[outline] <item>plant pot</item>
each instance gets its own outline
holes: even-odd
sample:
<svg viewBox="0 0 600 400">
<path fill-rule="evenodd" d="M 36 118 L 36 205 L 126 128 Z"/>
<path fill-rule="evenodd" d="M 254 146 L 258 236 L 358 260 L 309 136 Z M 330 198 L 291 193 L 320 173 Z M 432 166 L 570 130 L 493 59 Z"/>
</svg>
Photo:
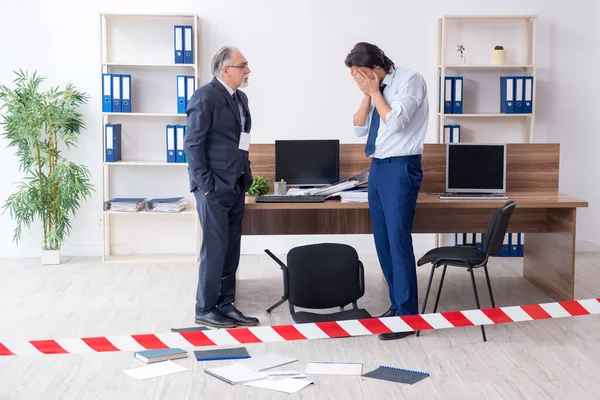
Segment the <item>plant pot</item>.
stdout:
<svg viewBox="0 0 600 400">
<path fill-rule="evenodd" d="M 60 250 L 46 250 L 42 249 L 42 265 L 55 265 L 60 264 Z"/>
<path fill-rule="evenodd" d="M 506 50 L 493 50 L 491 53 L 491 64 L 494 65 L 505 65 L 506 63 Z"/>
</svg>

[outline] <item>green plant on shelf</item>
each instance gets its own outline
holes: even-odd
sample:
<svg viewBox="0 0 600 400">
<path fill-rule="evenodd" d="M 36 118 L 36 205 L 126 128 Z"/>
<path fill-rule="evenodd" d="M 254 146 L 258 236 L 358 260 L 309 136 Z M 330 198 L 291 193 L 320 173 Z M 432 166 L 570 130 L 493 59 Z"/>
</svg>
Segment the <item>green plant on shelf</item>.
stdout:
<svg viewBox="0 0 600 400">
<path fill-rule="evenodd" d="M 499 45 L 496 45 L 494 49 L 495 50 L 504 50 L 503 46 Z"/>
<path fill-rule="evenodd" d="M 72 84 L 68 84 L 63 91 L 54 86 L 42 91 L 41 86 L 45 79 L 35 72 L 31 75 L 27 72 L 15 71 L 14 89 L 0 84 L 0 111 L 3 111 L 3 136 L 10 147 L 15 147 L 21 170 L 26 175 L 15 191 L 10 195 L 3 206 L 4 212 L 8 210 L 16 223 L 13 240 L 18 244 L 22 236 L 22 228 L 28 228 L 36 217 L 41 220 L 43 229 L 42 249 L 47 250 L 59 250 L 71 227 L 70 218 L 79 208 L 82 201 L 89 198 L 93 189 L 90 172 L 87 167 L 70 161 L 63 156 L 63 150 L 77 146 L 80 132 L 84 127 L 83 115 L 78 111 L 79 107 L 88 102 L 86 94 L 78 91 Z"/>
<path fill-rule="evenodd" d="M 249 194 L 254 196 L 258 196 L 263 195 L 268 193 L 269 189 L 269 183 L 268 179 L 265 178 L 260 176 L 256 176 L 253 181 L 248 191 Z"/>
</svg>

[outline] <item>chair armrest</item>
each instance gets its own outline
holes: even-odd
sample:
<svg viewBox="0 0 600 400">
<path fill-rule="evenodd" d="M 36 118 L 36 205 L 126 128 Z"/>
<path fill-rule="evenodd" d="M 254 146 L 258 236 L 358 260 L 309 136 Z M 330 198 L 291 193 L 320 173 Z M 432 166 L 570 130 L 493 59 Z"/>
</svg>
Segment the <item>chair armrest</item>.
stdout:
<svg viewBox="0 0 600 400">
<path fill-rule="evenodd" d="M 361 298 L 364 294 L 365 290 L 364 275 L 364 267 L 362 262 L 360 260 L 359 263 L 359 294 L 360 294 L 359 298 Z"/>
</svg>

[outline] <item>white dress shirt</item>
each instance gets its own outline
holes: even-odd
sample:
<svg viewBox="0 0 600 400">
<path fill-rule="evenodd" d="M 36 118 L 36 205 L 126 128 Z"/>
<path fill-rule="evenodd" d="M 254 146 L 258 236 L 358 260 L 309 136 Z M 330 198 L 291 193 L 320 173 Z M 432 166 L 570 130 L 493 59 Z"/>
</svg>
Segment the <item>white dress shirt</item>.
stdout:
<svg viewBox="0 0 600 400">
<path fill-rule="evenodd" d="M 429 107 L 427 95 L 427 87 L 423 78 L 418 72 L 404 68 L 397 67 L 384 77 L 382 83 L 387 85 L 383 92 L 383 97 L 391 108 L 386 117 L 386 123 L 381 118 L 375 145 L 375 150 L 371 157 L 380 159 L 392 157 L 422 154 L 424 141 L 427 129 L 429 114 Z M 373 101 L 371 101 L 371 111 L 364 126 L 354 126 L 355 134 L 360 137 L 368 134 L 374 107 Z"/>
<path fill-rule="evenodd" d="M 240 100 L 238 103 L 240 117 L 241 119 L 241 124 L 242 130 L 243 132 L 245 125 L 246 127 L 246 117 Z M 216 79 L 225 87 L 229 94 L 233 97 L 234 92 L 235 92 L 232 88 L 219 78 Z M 239 98 L 239 93 L 238 95 L 238 100 Z"/>
</svg>

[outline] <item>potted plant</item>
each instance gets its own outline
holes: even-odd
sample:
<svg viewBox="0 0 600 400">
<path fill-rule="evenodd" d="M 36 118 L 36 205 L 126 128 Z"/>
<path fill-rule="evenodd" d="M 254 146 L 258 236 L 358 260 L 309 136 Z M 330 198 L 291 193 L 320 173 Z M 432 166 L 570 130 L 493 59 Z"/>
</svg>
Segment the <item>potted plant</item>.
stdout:
<svg viewBox="0 0 600 400">
<path fill-rule="evenodd" d="M 269 183 L 268 179 L 265 178 L 260 176 L 255 176 L 251 185 L 248 191 L 249 194 L 253 196 L 258 196 L 266 194 L 269 192 Z"/>
<path fill-rule="evenodd" d="M 505 65 L 506 63 L 506 52 L 503 47 L 504 46 L 498 45 L 497 45 L 491 53 L 491 64 L 494 65 Z"/>
<path fill-rule="evenodd" d="M 21 170 L 25 175 L 15 192 L 10 195 L 3 206 L 3 212 L 9 211 L 16 224 L 13 240 L 18 244 L 22 237 L 23 228 L 29 227 L 35 218 L 40 218 L 43 227 L 42 256 L 42 264 L 60 264 L 60 248 L 71 227 L 70 218 L 80 206 L 83 200 L 89 198 L 93 189 L 88 168 L 68 160 L 63 155 L 64 150 L 76 146 L 80 131 L 84 127 L 83 116 L 77 109 L 88 100 L 86 96 L 69 83 L 63 91 L 56 87 L 52 87 L 44 91 L 40 88 L 45 78 L 40 77 L 35 71 L 31 76 L 26 72 L 19 70 L 14 81 L 14 89 L 0 84 L 0 109 L 3 113 L 3 136 L 11 147 L 15 147 Z"/>
</svg>

